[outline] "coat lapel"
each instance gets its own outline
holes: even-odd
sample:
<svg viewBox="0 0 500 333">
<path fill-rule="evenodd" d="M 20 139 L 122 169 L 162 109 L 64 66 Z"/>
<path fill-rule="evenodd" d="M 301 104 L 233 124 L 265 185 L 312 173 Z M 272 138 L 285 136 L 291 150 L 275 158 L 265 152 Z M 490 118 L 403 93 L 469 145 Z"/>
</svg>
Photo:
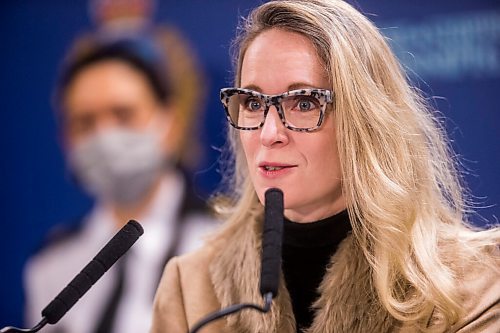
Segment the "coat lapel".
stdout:
<svg viewBox="0 0 500 333">
<path fill-rule="evenodd" d="M 356 244 L 351 234 L 340 244 L 338 249 L 332 257 L 331 261 L 319 290 L 321 296 L 313 305 L 316 310 L 316 314 L 312 326 L 305 332 L 309 333 L 358 332 L 389 332 L 395 327 L 396 323 L 392 316 L 387 312 L 379 302 L 371 278 L 371 270 L 360 248 Z"/>
</svg>

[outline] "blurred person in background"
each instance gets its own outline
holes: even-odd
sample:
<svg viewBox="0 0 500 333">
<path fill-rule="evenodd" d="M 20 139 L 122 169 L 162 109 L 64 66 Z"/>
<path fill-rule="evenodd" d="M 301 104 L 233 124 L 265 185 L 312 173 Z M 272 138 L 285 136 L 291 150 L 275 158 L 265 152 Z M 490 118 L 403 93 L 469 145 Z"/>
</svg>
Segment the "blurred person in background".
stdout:
<svg viewBox="0 0 500 333">
<path fill-rule="evenodd" d="M 117 231 L 130 219 L 136 219 L 144 226 L 145 235 L 79 302 L 58 324 L 46 328 L 46 332 L 94 333 L 105 332 L 145 332 L 149 328 L 154 294 L 165 264 L 169 258 L 197 247 L 204 234 L 214 226 L 204 201 L 195 193 L 189 180 L 188 171 L 194 164 L 197 153 L 197 131 L 195 123 L 199 118 L 204 92 L 202 80 L 194 55 L 178 32 L 171 28 L 150 27 L 137 17 L 144 18 L 145 7 L 120 7 L 124 2 L 116 1 L 114 12 L 107 1 L 95 1 L 92 8 L 95 16 L 108 24 L 107 28 L 77 38 L 63 62 L 55 98 L 68 167 L 78 184 L 95 199 L 95 205 L 75 230 L 52 237 L 43 249 L 29 260 L 25 271 L 26 311 L 27 324 L 32 325 L 39 321 L 41 311 Z M 133 14 L 124 18 L 127 9 Z M 118 15 L 123 24 L 116 25 Z"/>
</svg>

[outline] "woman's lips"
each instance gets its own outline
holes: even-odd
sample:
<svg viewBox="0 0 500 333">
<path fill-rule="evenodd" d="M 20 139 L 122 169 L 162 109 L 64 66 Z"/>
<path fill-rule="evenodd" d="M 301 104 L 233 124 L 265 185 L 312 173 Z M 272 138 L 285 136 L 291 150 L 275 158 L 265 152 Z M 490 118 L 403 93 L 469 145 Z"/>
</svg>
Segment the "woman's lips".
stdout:
<svg viewBox="0 0 500 333">
<path fill-rule="evenodd" d="M 291 172 L 294 167 L 295 169 L 296 165 L 288 165 L 273 163 L 263 163 L 258 166 L 260 167 L 259 168 L 260 174 L 267 178 L 275 178 L 283 176 Z"/>
</svg>

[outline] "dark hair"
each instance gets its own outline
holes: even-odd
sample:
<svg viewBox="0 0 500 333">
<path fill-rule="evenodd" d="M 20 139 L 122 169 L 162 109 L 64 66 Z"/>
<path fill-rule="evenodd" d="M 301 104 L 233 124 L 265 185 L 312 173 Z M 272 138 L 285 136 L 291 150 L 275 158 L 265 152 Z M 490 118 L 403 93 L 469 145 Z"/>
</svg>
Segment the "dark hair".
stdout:
<svg viewBox="0 0 500 333">
<path fill-rule="evenodd" d="M 170 85 L 166 77 L 166 70 L 165 57 L 151 40 L 142 38 L 128 38 L 107 42 L 95 41 L 85 53 L 68 58 L 62 69 L 56 90 L 55 98 L 58 104 L 62 101 L 67 88 L 78 74 L 84 69 L 92 65 L 103 61 L 116 59 L 125 62 L 143 73 L 155 96 L 161 102 L 166 103 L 169 99 L 172 93 Z"/>
</svg>

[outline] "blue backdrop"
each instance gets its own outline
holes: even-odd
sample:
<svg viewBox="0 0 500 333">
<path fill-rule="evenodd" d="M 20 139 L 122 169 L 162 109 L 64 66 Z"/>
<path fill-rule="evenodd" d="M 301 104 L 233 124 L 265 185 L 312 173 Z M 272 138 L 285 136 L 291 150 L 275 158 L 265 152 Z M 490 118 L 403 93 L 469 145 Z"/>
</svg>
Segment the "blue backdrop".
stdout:
<svg viewBox="0 0 500 333">
<path fill-rule="evenodd" d="M 88 16 L 86 0 L 17 1 L 9 0 L 0 2 L 0 40 L 2 44 L 0 55 L 0 91 L 1 101 L 0 124 L 1 159 L 0 168 L 1 223 L 0 260 L 0 327 L 10 324 L 22 325 L 23 292 L 22 287 L 22 270 L 27 257 L 34 251 L 50 228 L 58 223 L 68 221 L 86 211 L 92 202 L 68 180 L 58 140 L 57 128 L 49 100 L 59 62 L 72 39 L 80 32 L 93 28 Z M 498 101 L 500 90 L 500 6 L 497 0 L 423 0 L 410 2 L 383 0 L 359 0 L 355 2 L 390 38 L 395 50 L 420 88 L 435 97 L 434 102 L 447 118 L 446 125 L 454 145 L 469 173 L 465 178 L 481 207 L 478 212 L 486 219 L 474 215 L 474 222 L 480 225 L 494 221 L 499 212 L 500 193 L 497 188 L 500 182 L 499 129 L 500 119 Z M 196 184 L 207 193 L 214 189 L 219 179 L 215 164 L 218 154 L 215 148 L 223 144 L 224 116 L 218 100 L 218 89 L 230 84 L 231 72 L 228 49 L 239 16 L 244 15 L 260 1 L 226 0 L 210 1 L 192 0 L 188 1 L 158 1 L 155 20 L 175 25 L 183 31 L 199 55 L 208 79 L 209 95 L 204 123 L 204 145 L 206 157 L 196 177 Z"/>
</svg>

